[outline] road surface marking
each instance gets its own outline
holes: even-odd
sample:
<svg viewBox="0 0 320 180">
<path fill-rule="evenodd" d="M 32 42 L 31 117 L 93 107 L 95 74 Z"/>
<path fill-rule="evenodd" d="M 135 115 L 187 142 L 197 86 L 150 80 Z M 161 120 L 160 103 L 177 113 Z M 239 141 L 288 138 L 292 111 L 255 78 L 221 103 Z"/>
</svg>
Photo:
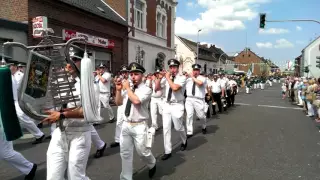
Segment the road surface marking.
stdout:
<svg viewBox="0 0 320 180">
<path fill-rule="evenodd" d="M 274 108 L 285 109 L 289 109 L 300 110 L 303 108 L 296 107 L 298 108 L 292 107 L 279 106 L 265 105 L 255 105 L 243 103 L 234 103 L 238 105 L 252 106 L 265 107 Z"/>
</svg>

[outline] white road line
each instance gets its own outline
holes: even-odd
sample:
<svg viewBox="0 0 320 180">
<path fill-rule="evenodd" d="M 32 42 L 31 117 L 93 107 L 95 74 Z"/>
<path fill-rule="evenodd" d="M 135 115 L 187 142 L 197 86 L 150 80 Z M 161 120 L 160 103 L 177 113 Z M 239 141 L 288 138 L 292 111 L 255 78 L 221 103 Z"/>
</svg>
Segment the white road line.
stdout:
<svg viewBox="0 0 320 180">
<path fill-rule="evenodd" d="M 242 103 L 236 103 L 234 104 L 240 105 L 251 106 L 264 107 L 275 108 L 284 109 L 288 109 L 301 110 L 301 108 L 287 107 L 283 106 L 279 106 L 265 105 L 257 105 Z"/>
<path fill-rule="evenodd" d="M 301 108 L 287 107 L 282 106 L 278 106 L 264 105 L 257 105 L 260 107 L 266 107 L 275 108 L 288 109 L 293 109 L 300 110 Z"/>
</svg>

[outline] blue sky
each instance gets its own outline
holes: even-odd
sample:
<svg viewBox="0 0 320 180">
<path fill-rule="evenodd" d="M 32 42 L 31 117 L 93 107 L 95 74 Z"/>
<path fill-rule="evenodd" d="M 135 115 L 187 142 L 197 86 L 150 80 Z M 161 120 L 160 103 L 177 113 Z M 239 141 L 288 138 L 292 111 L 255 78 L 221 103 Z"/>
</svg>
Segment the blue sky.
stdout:
<svg viewBox="0 0 320 180">
<path fill-rule="evenodd" d="M 259 55 L 270 59 L 280 66 L 289 60 L 292 60 L 301 54 L 301 50 L 306 46 L 314 39 L 320 35 L 320 24 L 309 22 L 295 22 L 275 23 L 267 22 L 264 31 L 259 30 L 259 12 L 267 13 L 266 20 L 301 19 L 311 19 L 320 20 L 320 14 L 319 10 L 320 4 L 320 0 L 180 0 L 177 7 L 176 22 L 176 34 L 192 40 L 197 41 L 197 29 L 203 29 L 199 36 L 199 41 L 214 44 L 222 49 L 226 52 L 235 52 L 243 50 L 246 45 Z"/>
</svg>

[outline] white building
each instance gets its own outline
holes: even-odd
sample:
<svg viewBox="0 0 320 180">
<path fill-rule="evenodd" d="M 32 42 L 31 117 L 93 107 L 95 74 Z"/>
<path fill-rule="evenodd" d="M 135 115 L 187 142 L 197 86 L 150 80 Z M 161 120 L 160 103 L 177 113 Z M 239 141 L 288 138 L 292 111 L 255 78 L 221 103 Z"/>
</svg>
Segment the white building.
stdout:
<svg viewBox="0 0 320 180">
<path fill-rule="evenodd" d="M 304 77 L 311 76 L 316 77 L 316 78 L 320 77 L 320 69 L 317 67 L 315 66 L 317 65 L 316 61 L 317 61 L 316 57 L 319 56 L 320 56 L 320 36 L 317 38 L 308 45 L 302 50 L 301 66 L 301 70 L 302 72 Z M 310 71 L 307 75 L 307 73 L 304 73 L 304 67 L 305 67 L 308 66 Z"/>
<path fill-rule="evenodd" d="M 175 57 L 174 44 L 174 29 L 176 10 L 177 0 L 134 0 L 127 0 L 128 8 L 128 20 L 129 26 L 128 55 L 128 62 L 137 62 L 143 65 L 147 72 L 154 72 L 157 63 L 167 66 L 166 65 L 167 60 Z"/>
<path fill-rule="evenodd" d="M 207 73 L 217 73 L 219 69 L 219 64 L 221 69 L 223 69 L 225 61 L 225 60 L 227 56 L 221 49 L 217 48 L 213 45 L 209 46 L 205 44 L 206 45 L 199 45 L 199 58 L 197 64 L 200 64 L 202 68 L 201 70 Z M 197 57 L 197 43 L 192 41 L 176 35 L 175 37 L 176 49 L 177 57 L 180 61 L 182 65 L 181 67 L 183 71 L 190 72 L 192 71 L 192 64 L 196 63 Z M 219 57 L 222 57 L 220 63 L 219 62 Z"/>
</svg>

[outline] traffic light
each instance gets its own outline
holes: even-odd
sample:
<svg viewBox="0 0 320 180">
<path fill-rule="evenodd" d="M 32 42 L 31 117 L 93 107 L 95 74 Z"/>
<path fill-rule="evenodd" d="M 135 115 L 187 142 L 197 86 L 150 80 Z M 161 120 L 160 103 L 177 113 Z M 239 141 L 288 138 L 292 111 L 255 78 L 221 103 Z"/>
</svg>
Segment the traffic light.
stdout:
<svg viewBox="0 0 320 180">
<path fill-rule="evenodd" d="M 306 73 L 309 73 L 309 67 L 307 65 L 304 69 L 305 74 Z"/>
<path fill-rule="evenodd" d="M 317 63 L 316 67 L 320 68 L 320 56 L 317 56 L 316 59 L 319 59 L 315 62 Z"/>
<path fill-rule="evenodd" d="M 265 23 L 266 19 L 265 21 L 266 17 L 266 14 L 264 13 L 262 14 L 260 14 L 260 28 L 263 29 L 265 28 Z"/>
</svg>

